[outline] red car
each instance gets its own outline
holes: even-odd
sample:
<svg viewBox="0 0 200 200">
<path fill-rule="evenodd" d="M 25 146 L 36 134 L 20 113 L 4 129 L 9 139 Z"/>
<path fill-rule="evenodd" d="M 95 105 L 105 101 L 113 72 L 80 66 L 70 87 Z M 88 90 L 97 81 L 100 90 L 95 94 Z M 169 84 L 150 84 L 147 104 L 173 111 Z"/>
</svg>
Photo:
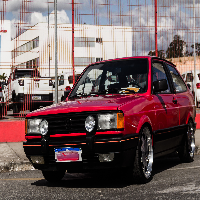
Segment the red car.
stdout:
<svg viewBox="0 0 200 200">
<path fill-rule="evenodd" d="M 25 153 L 36 169 L 42 170 L 45 179 L 49 181 L 57 181 L 63 178 L 65 172 L 89 172 L 100 169 L 118 169 L 126 171 L 132 177 L 141 182 L 148 182 L 152 177 L 152 173 L 153 159 L 176 151 L 183 162 L 193 162 L 195 146 L 195 139 L 194 135 L 196 126 L 195 121 L 196 112 L 192 94 L 188 88 L 174 65 L 168 61 L 155 57 L 143 56 L 145 57 L 135 57 L 110 60 L 100 62 L 89 65 L 82 74 L 67 98 L 65 102 L 40 109 L 31 113 L 26 116 L 26 142 L 23 143 Z"/>
</svg>

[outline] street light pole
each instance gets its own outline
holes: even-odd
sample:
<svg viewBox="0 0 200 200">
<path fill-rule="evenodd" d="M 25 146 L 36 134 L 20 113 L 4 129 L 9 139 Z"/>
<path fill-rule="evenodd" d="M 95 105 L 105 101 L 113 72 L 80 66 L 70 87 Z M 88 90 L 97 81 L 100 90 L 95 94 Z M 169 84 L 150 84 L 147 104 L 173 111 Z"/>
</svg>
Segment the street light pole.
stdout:
<svg viewBox="0 0 200 200">
<path fill-rule="evenodd" d="M 49 32 L 49 0 L 48 1 L 48 46 L 49 56 L 48 60 L 49 64 L 49 78 L 50 76 L 50 45 Z"/>
<path fill-rule="evenodd" d="M 194 23 L 193 21 L 194 25 L 194 93 L 195 107 L 197 105 L 196 92 L 197 92 L 196 85 L 196 52 L 195 37 L 195 31 L 196 27 L 195 12 L 195 0 L 193 0 L 193 11 Z"/>
<path fill-rule="evenodd" d="M 54 0 L 54 9 L 55 7 L 54 12 L 55 12 L 54 14 L 55 18 L 54 16 L 55 22 L 55 102 L 57 105 L 58 101 L 58 83 L 57 68 L 57 0 Z"/>
<path fill-rule="evenodd" d="M 157 0 L 155 0 L 155 56 L 158 57 L 158 53 L 157 40 Z"/>
<path fill-rule="evenodd" d="M 72 61 L 73 75 L 73 85 L 75 82 L 75 76 L 74 61 L 74 0 L 72 0 Z"/>
</svg>

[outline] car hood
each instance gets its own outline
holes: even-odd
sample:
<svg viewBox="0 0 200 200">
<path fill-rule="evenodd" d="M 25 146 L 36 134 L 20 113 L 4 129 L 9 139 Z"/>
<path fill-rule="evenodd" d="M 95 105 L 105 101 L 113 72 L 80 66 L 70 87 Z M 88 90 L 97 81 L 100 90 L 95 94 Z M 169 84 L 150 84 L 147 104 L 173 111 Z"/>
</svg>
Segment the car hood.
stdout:
<svg viewBox="0 0 200 200">
<path fill-rule="evenodd" d="M 127 103 L 128 102 L 132 101 L 141 97 L 142 96 L 134 95 L 136 94 L 132 94 L 130 95 L 107 95 L 94 97 L 90 97 L 79 99 L 71 100 L 64 102 L 63 102 L 49 106 L 39 109 L 28 114 L 27 115 L 26 117 L 30 117 L 42 115 L 56 114 L 61 113 L 80 112 L 89 111 L 108 110 L 116 110 L 121 106 Z"/>
</svg>

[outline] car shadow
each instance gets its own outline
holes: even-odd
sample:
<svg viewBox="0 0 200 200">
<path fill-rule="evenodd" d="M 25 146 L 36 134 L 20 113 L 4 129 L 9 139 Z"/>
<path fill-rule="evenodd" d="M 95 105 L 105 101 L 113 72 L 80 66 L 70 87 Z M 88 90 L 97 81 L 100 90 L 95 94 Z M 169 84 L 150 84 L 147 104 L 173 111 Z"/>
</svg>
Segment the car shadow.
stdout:
<svg viewBox="0 0 200 200">
<path fill-rule="evenodd" d="M 119 172 L 111 173 L 66 173 L 64 177 L 61 181 L 53 183 L 50 183 L 44 179 L 42 179 L 32 183 L 31 185 L 40 186 L 53 187 L 74 188 L 121 188 L 126 187 L 130 185 L 137 184 L 141 184 L 137 182 L 139 181 L 130 181 L 129 177 L 118 171 Z M 168 156 L 157 159 L 154 160 L 153 171 L 153 176 L 166 170 L 174 167 L 182 163 L 176 153 Z M 149 183 L 146 184 L 151 184 L 152 179 Z"/>
</svg>

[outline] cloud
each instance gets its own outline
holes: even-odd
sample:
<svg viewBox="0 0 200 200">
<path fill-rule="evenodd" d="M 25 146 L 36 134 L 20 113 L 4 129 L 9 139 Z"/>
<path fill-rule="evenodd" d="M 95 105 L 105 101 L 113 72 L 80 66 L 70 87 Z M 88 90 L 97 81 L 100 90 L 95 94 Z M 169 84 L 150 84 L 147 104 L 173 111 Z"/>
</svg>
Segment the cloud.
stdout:
<svg viewBox="0 0 200 200">
<path fill-rule="evenodd" d="M 24 32 L 27 28 L 28 29 L 36 24 L 40 22 L 48 22 L 48 16 L 41 14 L 43 13 L 38 12 L 34 12 L 32 13 L 31 13 L 26 21 L 19 20 L 15 18 L 12 20 L 11 21 L 12 34 L 11 37 L 14 38 L 19 34 Z M 68 17 L 66 12 L 63 10 L 59 11 L 57 11 L 57 24 L 66 23 L 70 23 L 69 17 Z M 52 11 L 49 16 L 50 16 L 49 19 L 50 24 L 54 24 L 54 11 Z"/>
<path fill-rule="evenodd" d="M 30 21 L 30 25 L 34 25 L 40 22 L 48 22 L 48 16 L 44 16 L 42 13 L 38 12 L 33 12 L 32 14 L 31 12 Z M 59 11 L 57 11 L 57 23 L 70 23 L 69 17 L 68 17 L 66 12 L 63 10 Z M 53 11 L 50 13 L 49 22 L 53 24 L 54 22 L 54 11 Z"/>
</svg>

